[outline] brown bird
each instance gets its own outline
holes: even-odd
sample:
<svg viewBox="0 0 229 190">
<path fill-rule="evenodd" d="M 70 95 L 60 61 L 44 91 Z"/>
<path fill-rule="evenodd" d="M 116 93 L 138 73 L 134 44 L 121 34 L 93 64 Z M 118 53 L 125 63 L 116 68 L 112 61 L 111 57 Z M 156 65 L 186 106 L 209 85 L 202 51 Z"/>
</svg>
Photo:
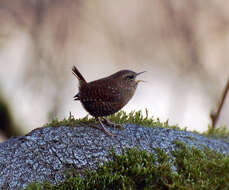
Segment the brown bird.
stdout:
<svg viewBox="0 0 229 190">
<path fill-rule="evenodd" d="M 111 133 L 105 129 L 103 124 L 100 119 L 101 116 L 107 124 L 114 125 L 104 117 L 113 114 L 117 112 L 128 103 L 128 102 L 133 96 L 137 86 L 142 80 L 136 80 L 137 76 L 145 71 L 138 73 L 136 73 L 130 70 L 122 70 L 115 73 L 105 78 L 104 78 L 90 82 L 86 82 L 86 81 L 77 68 L 73 65 L 72 71 L 74 75 L 78 78 L 79 82 L 79 92 L 74 96 L 74 100 L 80 100 L 83 106 L 90 115 L 94 116 L 101 126 L 102 130 L 109 136 L 116 136 Z"/>
</svg>

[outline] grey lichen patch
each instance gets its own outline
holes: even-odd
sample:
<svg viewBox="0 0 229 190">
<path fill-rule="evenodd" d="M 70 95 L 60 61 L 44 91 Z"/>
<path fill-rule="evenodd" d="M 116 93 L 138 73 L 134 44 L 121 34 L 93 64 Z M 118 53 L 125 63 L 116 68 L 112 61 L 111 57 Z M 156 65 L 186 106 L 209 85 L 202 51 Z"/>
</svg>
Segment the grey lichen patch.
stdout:
<svg viewBox="0 0 229 190">
<path fill-rule="evenodd" d="M 34 183 L 30 184 L 25 190 L 40 190 L 44 189 L 49 190 L 78 189 L 82 190 L 89 189 L 98 189 L 102 190 L 109 189 L 131 189 L 135 190 L 146 189 L 166 189 L 170 190 L 197 189 L 207 189 L 211 190 L 218 189 L 229 189 L 229 156 L 212 151 L 205 147 L 203 151 L 201 151 L 193 147 L 190 149 L 185 144 L 177 142 L 174 149 L 169 156 L 166 152 L 159 148 L 154 149 L 153 153 L 135 148 L 127 148 L 120 154 L 116 154 L 114 150 L 110 154 L 111 160 L 100 165 L 95 171 L 86 170 L 82 178 L 73 169 L 68 175 L 68 177 L 64 181 L 57 185 L 51 185 L 47 182 L 42 184 Z"/>
</svg>

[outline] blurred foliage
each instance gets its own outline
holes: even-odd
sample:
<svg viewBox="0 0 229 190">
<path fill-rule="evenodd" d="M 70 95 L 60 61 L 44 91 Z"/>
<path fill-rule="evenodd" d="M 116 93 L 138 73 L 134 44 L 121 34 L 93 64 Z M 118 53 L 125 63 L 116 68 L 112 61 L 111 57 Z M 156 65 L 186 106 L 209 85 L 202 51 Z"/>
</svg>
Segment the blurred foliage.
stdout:
<svg viewBox="0 0 229 190">
<path fill-rule="evenodd" d="M 4 36 L 0 33 L 0 50 L 3 46 L 4 47 L 5 40 Z"/>
<path fill-rule="evenodd" d="M 21 37 L 20 33 L 14 32 L 22 30 L 26 35 L 23 39 L 26 43 L 23 61 L 23 78 L 21 82 L 25 84 L 17 91 L 22 91 L 28 98 L 32 93 L 32 100 L 27 99 L 29 105 L 34 99 L 46 106 L 44 112 L 49 119 L 53 119 L 58 115 L 63 115 L 63 111 L 67 101 L 63 97 L 69 96 L 69 86 L 70 68 L 72 64 L 80 64 L 87 68 L 94 64 L 100 67 L 101 63 L 108 61 L 111 65 L 116 64 L 121 67 L 128 66 L 139 68 L 143 65 L 153 77 L 156 68 L 158 71 L 158 86 L 166 80 L 168 91 L 168 105 L 164 106 L 168 115 L 175 115 L 182 120 L 193 107 L 198 106 L 192 103 L 197 96 L 202 98 L 198 108 L 209 109 L 214 106 L 219 98 L 219 92 L 224 80 L 228 78 L 228 33 L 229 18 L 227 12 L 228 5 L 221 1 L 210 0 L 206 1 L 193 0 L 189 1 L 172 0 L 156 1 L 143 1 L 131 0 L 124 4 L 120 1 L 109 2 L 105 1 L 79 1 L 39 0 L 35 1 L 27 0 L 1 0 L 0 13 L 0 21 L 1 27 L 0 31 Z M 93 69 L 88 69 L 87 75 L 92 77 L 95 73 Z M 151 121 L 140 121 L 146 123 L 151 126 Z M 1 35 L 0 37 L 0 48 L 1 46 Z M 222 120 L 228 119 L 225 116 Z M 27 115 L 25 119 L 31 116 Z"/>
<path fill-rule="evenodd" d="M 105 162 L 94 171 L 85 171 L 84 177 L 80 177 L 76 172 L 66 177 L 64 181 L 57 185 L 51 185 L 47 182 L 43 183 L 44 184 L 33 183 L 27 186 L 26 190 L 40 190 L 44 189 L 49 190 L 66 190 L 64 189 L 73 190 L 91 190 L 97 189 L 101 190 L 110 189 L 118 190 L 116 189 L 131 190 L 151 189 L 164 190 L 164 189 L 171 190 L 183 190 L 187 189 L 198 190 L 213 190 L 217 189 L 224 190 L 229 189 L 229 156 L 214 151 L 210 151 L 207 147 L 202 151 L 195 148 L 189 148 L 183 143 L 176 142 L 175 150 L 171 152 L 170 156 L 168 155 L 162 150 L 158 148 L 152 153 L 134 148 L 128 148 L 123 151 L 121 155 L 116 155 L 113 150 L 110 155 L 111 161 Z M 177 169 L 171 169 L 173 165 Z"/>
<path fill-rule="evenodd" d="M 12 136 L 22 135 L 22 133 L 14 122 L 11 114 L 10 109 L 7 103 L 0 97 L 0 129 L 4 136 L 6 136 L 8 138 Z"/>
</svg>

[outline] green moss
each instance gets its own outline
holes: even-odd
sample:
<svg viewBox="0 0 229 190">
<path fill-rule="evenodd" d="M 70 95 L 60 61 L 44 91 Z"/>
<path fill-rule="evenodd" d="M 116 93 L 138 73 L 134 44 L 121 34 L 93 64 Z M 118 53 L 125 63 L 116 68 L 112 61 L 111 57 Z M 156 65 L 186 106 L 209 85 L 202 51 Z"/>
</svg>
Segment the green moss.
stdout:
<svg viewBox="0 0 229 190">
<path fill-rule="evenodd" d="M 51 122 L 44 125 L 44 127 L 50 126 L 52 127 L 67 126 L 74 127 L 72 126 L 78 125 L 81 121 L 90 122 L 93 120 L 91 119 L 90 118 L 89 120 L 88 115 L 85 117 L 81 119 L 75 119 L 73 115 L 72 115 L 70 111 L 69 117 L 62 120 L 55 119 Z"/>
<path fill-rule="evenodd" d="M 81 177 L 76 174 L 67 177 L 65 181 L 57 185 L 52 186 L 48 183 L 40 184 L 34 183 L 29 185 L 26 189 L 29 190 L 40 190 L 43 188 L 49 190 L 77 189 L 82 190 L 98 189 L 102 190 L 109 189 L 131 189 L 135 190 L 148 189 L 153 189 L 162 190 L 166 189 L 170 190 L 203 189 L 210 190 L 221 189 L 219 190 L 229 189 L 229 157 L 208 149 L 206 147 L 203 152 L 195 148 L 190 149 L 181 143 L 176 143 L 175 150 L 171 152 L 172 156 L 168 156 L 162 149 L 155 149 L 155 153 L 150 153 L 146 151 L 139 150 L 135 148 L 131 149 L 125 149 L 120 156 L 112 151 L 110 156 L 112 161 L 104 162 L 103 166 L 100 165 L 96 171 L 85 171 L 84 177 Z M 172 169 L 172 165 L 176 165 L 176 170 Z"/>
<path fill-rule="evenodd" d="M 227 128 L 225 127 L 227 126 L 222 126 L 218 128 L 213 128 L 212 126 L 208 126 L 208 130 L 205 132 L 203 134 L 209 137 L 213 137 L 211 136 L 218 138 L 228 138 L 229 136 L 229 132 Z"/>
<path fill-rule="evenodd" d="M 145 109 L 145 117 L 142 111 L 133 111 L 128 114 L 124 111 L 120 111 L 114 114 L 107 117 L 109 120 L 115 123 L 120 124 L 134 124 L 147 127 L 163 127 L 178 130 L 187 130 L 187 128 L 185 128 L 181 129 L 178 125 L 169 125 L 169 123 L 167 119 L 165 122 L 161 122 L 159 118 L 154 119 L 153 117 L 149 117 L 148 115 L 148 111 L 149 110 Z M 90 125 L 96 123 L 95 118 L 91 117 L 88 115 L 82 118 L 76 119 L 70 112 L 69 117 L 62 120 L 55 119 L 50 123 L 45 124 L 44 126 L 50 126 L 54 127 L 63 126 L 69 126 L 71 127 L 79 125 L 81 126 L 85 124 Z M 215 136 L 213 137 L 220 138 L 228 138 L 229 136 L 229 132 L 226 127 L 214 128 L 210 126 L 209 126 L 207 131 L 202 133 L 204 135 L 208 137 Z M 201 134 L 200 132 L 195 131 L 191 131 L 194 133 Z"/>
<path fill-rule="evenodd" d="M 167 119 L 165 122 L 161 122 L 159 118 L 154 119 L 153 117 L 149 117 L 148 115 L 148 111 L 149 110 L 145 109 L 145 117 L 143 114 L 141 110 L 137 111 L 132 111 L 128 114 L 124 111 L 122 111 L 122 110 L 114 114 L 107 117 L 107 118 L 113 122 L 117 123 L 122 124 L 128 123 L 133 124 L 150 127 L 156 127 L 154 126 L 161 127 L 167 127 L 179 129 L 179 127 L 174 125 L 172 126 L 169 125 Z"/>
<path fill-rule="evenodd" d="M 107 119 L 108 119 L 113 122 L 119 124 L 125 124 L 130 123 L 128 124 L 133 124 L 150 127 L 156 127 L 154 126 L 161 127 L 167 127 L 177 129 L 181 129 L 176 125 L 170 125 L 168 124 L 168 120 L 164 122 L 161 122 L 159 118 L 154 119 L 153 117 L 149 117 L 148 115 L 148 111 L 146 108 L 145 113 L 145 117 L 142 112 L 143 111 L 133 111 L 128 114 L 124 111 L 122 111 L 122 110 L 114 114 L 107 117 Z M 93 117 L 89 117 L 89 115 L 83 118 L 75 119 L 71 112 L 68 118 L 60 121 L 57 119 L 54 120 L 50 123 L 45 124 L 44 126 L 51 126 L 55 127 L 62 126 L 75 126 L 83 123 L 87 123 L 90 124 L 95 123 L 95 119 Z"/>
</svg>

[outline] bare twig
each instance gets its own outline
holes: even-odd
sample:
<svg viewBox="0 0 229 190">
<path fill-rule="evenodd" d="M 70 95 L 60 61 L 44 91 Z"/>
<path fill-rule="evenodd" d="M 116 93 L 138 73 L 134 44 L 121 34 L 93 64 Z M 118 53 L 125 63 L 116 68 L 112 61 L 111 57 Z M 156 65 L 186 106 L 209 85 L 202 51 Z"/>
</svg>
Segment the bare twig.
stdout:
<svg viewBox="0 0 229 190">
<path fill-rule="evenodd" d="M 227 94 L 229 90 L 229 78 L 226 85 L 226 86 L 223 92 L 223 94 L 220 101 L 219 105 L 216 112 L 212 111 L 210 114 L 210 117 L 212 121 L 212 128 L 215 128 L 217 122 L 221 111 L 226 98 Z"/>
</svg>

